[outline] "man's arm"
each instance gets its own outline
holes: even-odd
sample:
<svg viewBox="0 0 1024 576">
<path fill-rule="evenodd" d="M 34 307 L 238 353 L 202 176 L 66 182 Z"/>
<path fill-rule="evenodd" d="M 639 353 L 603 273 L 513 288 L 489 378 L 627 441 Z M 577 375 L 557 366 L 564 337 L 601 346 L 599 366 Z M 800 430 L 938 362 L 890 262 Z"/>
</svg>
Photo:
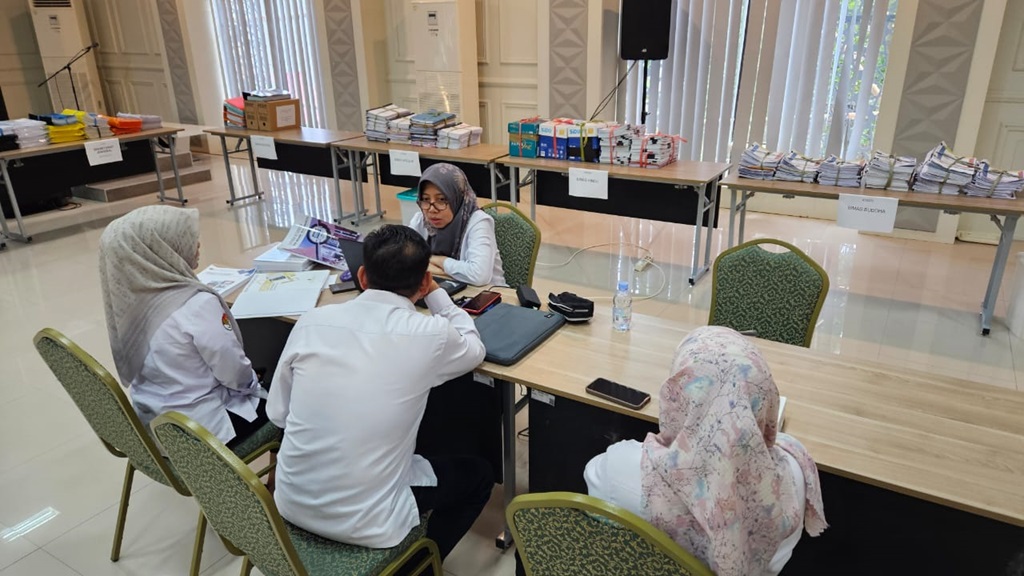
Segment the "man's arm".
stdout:
<svg viewBox="0 0 1024 576">
<path fill-rule="evenodd" d="M 439 375 L 442 382 L 449 380 L 471 371 L 483 362 L 486 352 L 478 331 L 472 318 L 463 310 L 454 304 L 449 296 L 444 290 L 437 288 L 432 291 L 424 298 L 432 314 L 448 319 L 449 328 L 439 358 L 440 370 Z"/>
</svg>

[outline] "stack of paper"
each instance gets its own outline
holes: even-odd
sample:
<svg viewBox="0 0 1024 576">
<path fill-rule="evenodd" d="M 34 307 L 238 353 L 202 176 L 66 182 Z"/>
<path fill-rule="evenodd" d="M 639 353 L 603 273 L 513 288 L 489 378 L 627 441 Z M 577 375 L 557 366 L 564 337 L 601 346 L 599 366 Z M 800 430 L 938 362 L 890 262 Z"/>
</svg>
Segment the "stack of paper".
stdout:
<svg viewBox="0 0 1024 576">
<path fill-rule="evenodd" d="M 977 166 L 977 161 L 973 158 L 958 157 L 942 142 L 928 153 L 921 165 L 917 168 L 913 187 L 915 191 L 953 195 L 960 194 L 961 188 L 972 180 Z"/>
<path fill-rule="evenodd" d="M 280 243 L 273 245 L 270 249 L 255 258 L 253 262 L 256 271 L 261 272 L 291 272 L 302 271 L 310 269 L 315 263 L 302 256 L 287 251 L 280 248 Z"/>
<path fill-rule="evenodd" d="M 650 135 L 641 135 L 632 139 L 630 150 L 629 165 L 635 167 L 658 168 L 667 165 L 676 161 L 677 154 L 676 137 L 662 134 L 654 134 Z"/>
<path fill-rule="evenodd" d="M 351 276 L 347 275 L 348 267 L 340 246 L 340 239 L 359 240 L 359 233 L 314 217 L 308 216 L 292 226 L 289 232 L 279 246 L 282 249 L 305 258 L 331 267 L 346 272 L 342 279 L 349 280 Z"/>
<path fill-rule="evenodd" d="M 17 147 L 23 149 L 45 146 L 49 144 L 49 135 L 45 121 L 33 120 L 25 118 L 6 121 L 0 121 L 0 135 L 12 135 L 16 137 Z"/>
<path fill-rule="evenodd" d="M 409 110 L 393 104 L 389 104 L 384 106 L 372 109 L 366 111 L 366 133 L 367 139 L 374 141 L 384 142 L 388 141 L 389 123 L 392 121 L 409 116 L 413 113 Z"/>
<path fill-rule="evenodd" d="M 225 126 L 244 128 L 246 127 L 245 116 L 245 101 L 243 97 L 239 97 L 229 98 L 224 101 L 224 112 L 223 117 Z"/>
<path fill-rule="evenodd" d="M 142 131 L 142 122 L 141 118 L 109 117 L 108 122 L 113 133 L 119 135 L 136 133 Z"/>
<path fill-rule="evenodd" d="M 437 147 L 437 130 L 458 124 L 455 114 L 446 112 L 430 111 L 424 113 L 416 114 L 410 117 L 411 144 L 420 146 L 431 147 Z"/>
<path fill-rule="evenodd" d="M 301 315 L 315 308 L 321 293 L 327 282 L 330 272 L 326 270 L 317 271 L 257 273 L 237 298 L 231 309 L 236 319 Z"/>
<path fill-rule="evenodd" d="M 808 158 L 794 151 L 790 151 L 781 161 L 774 175 L 775 180 L 813 183 L 817 177 L 819 168 L 823 160 Z"/>
<path fill-rule="evenodd" d="M 162 127 L 162 119 L 159 115 L 137 114 L 118 112 L 116 117 L 123 119 L 137 119 L 141 121 L 141 129 L 144 130 L 158 129 Z"/>
<path fill-rule="evenodd" d="M 89 113 L 84 116 L 84 121 L 87 139 L 111 138 L 113 135 L 106 117 L 95 113 Z"/>
<path fill-rule="evenodd" d="M 784 157 L 783 152 L 773 152 L 766 149 L 759 144 L 755 143 L 750 146 L 744 151 L 740 160 L 740 165 L 738 171 L 739 176 L 745 178 L 768 180 L 773 179 L 776 170 Z"/>
<path fill-rule="evenodd" d="M 971 181 L 964 187 L 964 191 L 969 196 L 1009 199 L 1015 199 L 1017 194 L 1024 190 L 1024 171 L 1011 172 L 992 169 L 987 160 L 979 162 L 979 168 L 975 173 Z"/>
<path fill-rule="evenodd" d="M 864 182 L 866 187 L 873 188 L 906 191 L 910 189 L 910 183 L 916 167 L 916 158 L 901 156 L 895 156 L 879 151 L 875 151 L 868 165 L 864 175 Z"/>
<path fill-rule="evenodd" d="M 644 126 L 638 126 L 634 127 L 627 124 L 622 125 L 610 125 L 599 129 L 598 133 L 600 140 L 600 162 L 623 165 L 629 165 L 632 155 L 632 142 L 644 135 Z"/>
<path fill-rule="evenodd" d="M 482 128 L 463 123 L 454 126 L 440 129 L 437 133 L 437 148 L 460 149 L 479 144 L 482 133 Z"/>
<path fill-rule="evenodd" d="M 850 187 L 859 188 L 861 184 L 861 178 L 864 166 L 864 162 L 851 162 L 838 159 L 835 155 L 832 155 L 820 165 L 818 173 L 818 182 L 822 184 L 844 187 Z"/>
<path fill-rule="evenodd" d="M 243 92 L 243 98 L 247 101 L 259 102 L 268 101 L 286 100 L 292 98 L 290 93 L 287 89 L 269 88 L 271 89 L 259 90 L 254 90 L 246 92 Z"/>
<path fill-rule="evenodd" d="M 244 269 L 228 268 L 211 265 L 196 275 L 199 281 L 213 289 L 221 296 L 226 296 L 232 292 L 242 284 L 253 276 L 255 269 Z"/>
<path fill-rule="evenodd" d="M 387 136 L 387 141 L 402 144 L 409 144 L 411 140 L 411 135 L 410 131 L 411 127 L 409 116 L 405 116 L 397 119 L 388 121 Z"/>
</svg>

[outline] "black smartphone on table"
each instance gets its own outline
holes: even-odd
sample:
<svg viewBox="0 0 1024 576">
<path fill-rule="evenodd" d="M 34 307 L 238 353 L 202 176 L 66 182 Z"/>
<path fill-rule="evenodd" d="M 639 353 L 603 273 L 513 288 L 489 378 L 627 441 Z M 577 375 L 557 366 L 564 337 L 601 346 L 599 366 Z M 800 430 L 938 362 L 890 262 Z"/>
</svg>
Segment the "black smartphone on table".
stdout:
<svg viewBox="0 0 1024 576">
<path fill-rule="evenodd" d="M 342 281 L 329 285 L 329 288 L 332 294 L 336 294 L 356 290 L 357 287 L 354 281 Z"/>
<path fill-rule="evenodd" d="M 586 392 L 632 409 L 636 410 L 640 410 L 649 402 L 651 398 L 650 394 L 603 378 L 597 378 L 586 387 Z"/>
</svg>

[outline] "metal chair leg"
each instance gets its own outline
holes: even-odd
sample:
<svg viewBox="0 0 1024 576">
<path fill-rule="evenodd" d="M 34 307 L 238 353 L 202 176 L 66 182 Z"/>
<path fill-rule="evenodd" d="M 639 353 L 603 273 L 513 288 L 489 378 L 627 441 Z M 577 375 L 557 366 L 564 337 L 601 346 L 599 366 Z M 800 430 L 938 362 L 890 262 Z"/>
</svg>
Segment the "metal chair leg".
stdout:
<svg viewBox="0 0 1024 576">
<path fill-rule="evenodd" d="M 190 572 L 190 576 L 199 576 L 207 522 L 205 515 L 200 511 L 195 537 L 194 548 Z"/>
<path fill-rule="evenodd" d="M 240 576 L 250 576 L 253 567 L 247 556 L 243 557 L 243 561 Z"/>
<path fill-rule="evenodd" d="M 129 461 L 126 466 L 122 492 L 116 524 L 110 559 L 113 563 L 119 560 L 125 522 L 133 480 L 135 469 Z"/>
</svg>

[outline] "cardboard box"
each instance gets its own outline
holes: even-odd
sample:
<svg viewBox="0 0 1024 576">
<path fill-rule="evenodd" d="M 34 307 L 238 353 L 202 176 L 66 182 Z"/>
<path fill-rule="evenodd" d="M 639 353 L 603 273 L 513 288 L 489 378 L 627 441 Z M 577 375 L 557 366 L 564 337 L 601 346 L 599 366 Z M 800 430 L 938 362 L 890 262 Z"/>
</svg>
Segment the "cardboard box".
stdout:
<svg viewBox="0 0 1024 576">
<path fill-rule="evenodd" d="M 538 146 L 537 157 L 542 158 L 556 158 L 555 139 L 556 122 L 551 121 L 541 123 L 538 130 Z"/>
<path fill-rule="evenodd" d="M 582 161 L 582 126 L 577 123 L 568 125 L 566 143 L 566 159 L 572 161 Z"/>
<path fill-rule="evenodd" d="M 537 158 L 538 133 L 539 127 L 542 121 L 540 118 L 530 118 L 508 123 L 509 143 L 509 155 L 516 157 Z"/>
<path fill-rule="evenodd" d="M 599 162 L 601 154 L 600 135 L 600 130 L 606 127 L 608 123 L 600 122 L 588 122 L 584 124 L 581 144 L 582 162 Z"/>
<path fill-rule="evenodd" d="M 273 131 L 300 127 L 301 115 L 300 103 L 298 99 L 286 99 L 288 100 L 246 102 L 245 113 L 247 128 L 251 130 Z"/>
<path fill-rule="evenodd" d="M 561 123 L 557 123 L 555 129 L 555 159 L 567 159 L 567 143 L 569 124 Z"/>
</svg>

